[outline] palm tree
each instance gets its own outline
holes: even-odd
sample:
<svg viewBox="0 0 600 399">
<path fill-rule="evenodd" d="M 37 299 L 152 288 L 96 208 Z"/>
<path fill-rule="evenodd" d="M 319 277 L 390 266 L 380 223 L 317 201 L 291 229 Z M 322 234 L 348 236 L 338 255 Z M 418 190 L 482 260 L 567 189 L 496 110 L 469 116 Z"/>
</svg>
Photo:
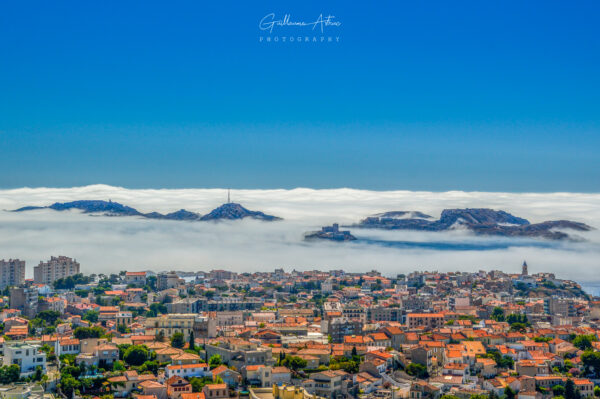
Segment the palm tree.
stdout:
<svg viewBox="0 0 600 399">
<path fill-rule="evenodd" d="M 47 374 L 44 374 L 41 378 L 41 382 L 44 388 L 44 391 L 48 390 L 47 389 L 47 385 L 49 378 Z"/>
</svg>

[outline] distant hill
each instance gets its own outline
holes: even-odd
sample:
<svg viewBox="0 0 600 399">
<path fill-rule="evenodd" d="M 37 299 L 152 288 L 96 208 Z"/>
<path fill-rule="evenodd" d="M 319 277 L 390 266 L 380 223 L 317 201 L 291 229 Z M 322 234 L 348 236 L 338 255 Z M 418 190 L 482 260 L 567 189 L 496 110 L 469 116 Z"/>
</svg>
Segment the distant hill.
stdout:
<svg viewBox="0 0 600 399">
<path fill-rule="evenodd" d="M 80 200 L 71 202 L 61 203 L 57 202 L 49 206 L 43 207 L 29 206 L 17 209 L 15 212 L 20 212 L 38 209 L 50 209 L 58 211 L 63 211 L 73 209 L 77 209 L 81 210 L 85 213 L 102 213 L 111 216 L 132 216 L 143 215 L 135 209 L 116 202 L 99 200 Z"/>
<path fill-rule="evenodd" d="M 258 211 L 251 211 L 236 203 L 226 203 L 213 210 L 209 214 L 204 215 L 183 209 L 178 211 L 166 214 L 162 214 L 158 212 L 142 213 L 132 207 L 126 206 L 117 202 L 98 200 L 81 200 L 62 203 L 57 202 L 49 206 L 27 206 L 15 210 L 12 212 L 21 212 L 30 211 L 38 209 L 51 209 L 57 211 L 64 211 L 74 209 L 80 210 L 84 213 L 95 214 L 101 214 L 105 216 L 137 216 L 150 219 L 172 220 L 183 221 L 205 221 L 234 220 L 248 218 L 267 221 L 272 221 L 281 220 L 281 218 L 263 213 Z"/>
<path fill-rule="evenodd" d="M 533 224 L 527 220 L 510 214 L 506 212 L 483 208 L 468 208 L 464 209 L 449 209 L 443 210 L 440 219 L 436 220 L 429 216 L 419 212 L 397 211 L 378 214 L 365 218 L 352 227 L 398 230 L 435 231 L 445 231 L 457 229 L 467 229 L 478 235 L 491 235 L 513 237 L 537 237 L 557 240 L 571 238 L 568 234 L 560 230 L 570 229 L 577 231 L 590 231 L 591 227 L 583 223 L 565 220 L 549 221 Z"/>
<path fill-rule="evenodd" d="M 243 219 L 248 217 L 254 219 L 269 221 L 281 220 L 281 218 L 274 216 L 265 214 L 259 211 L 251 211 L 245 208 L 241 205 L 237 203 L 226 203 L 216 208 L 209 213 L 201 217 L 200 220 L 206 221 L 226 219 L 229 220 Z"/>
</svg>

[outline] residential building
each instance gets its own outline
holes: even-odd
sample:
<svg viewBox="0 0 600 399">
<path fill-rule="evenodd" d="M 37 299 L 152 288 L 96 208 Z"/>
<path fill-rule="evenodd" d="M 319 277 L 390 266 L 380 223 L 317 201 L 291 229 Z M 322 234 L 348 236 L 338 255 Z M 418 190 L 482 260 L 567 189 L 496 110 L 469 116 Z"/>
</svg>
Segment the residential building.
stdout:
<svg viewBox="0 0 600 399">
<path fill-rule="evenodd" d="M 444 318 L 443 314 L 439 313 L 410 313 L 406 315 L 407 326 L 411 329 L 422 327 L 426 329 L 432 329 L 440 327 L 444 324 Z"/>
<path fill-rule="evenodd" d="M 172 271 L 168 273 L 162 273 L 158 274 L 157 279 L 157 290 L 164 290 L 177 287 L 182 281 L 176 273 Z"/>
<path fill-rule="evenodd" d="M 146 272 L 126 272 L 125 275 L 124 279 L 126 284 L 131 285 L 138 286 L 140 287 L 145 285 L 146 283 Z"/>
<path fill-rule="evenodd" d="M 342 343 L 345 336 L 352 335 L 358 335 L 362 334 L 363 322 L 359 319 L 350 319 L 343 317 L 335 317 L 337 318 L 323 319 L 321 323 L 321 332 L 330 336 L 333 343 Z"/>
<path fill-rule="evenodd" d="M 205 385 L 202 391 L 204 394 L 206 399 L 225 399 L 229 398 L 229 393 L 227 384 L 209 384 Z"/>
<path fill-rule="evenodd" d="M 38 292 L 36 288 L 32 287 L 20 287 L 16 288 L 10 288 L 10 305 L 11 309 L 15 309 L 20 310 L 23 315 L 27 317 L 32 318 L 37 314 L 38 308 Z"/>
<path fill-rule="evenodd" d="M 27 377 L 33 375 L 40 366 L 44 374 L 47 372 L 46 364 L 46 353 L 41 350 L 41 345 L 24 343 L 24 342 L 9 342 L 5 343 L 3 362 L 3 366 L 15 364 L 20 366 L 21 372 L 21 377 Z"/>
<path fill-rule="evenodd" d="M 342 382 L 347 374 L 341 370 L 328 370 L 320 372 L 314 373 L 311 376 L 311 380 L 304 381 L 303 385 L 307 390 L 309 392 L 325 398 L 334 398 L 339 391 L 340 393 L 342 386 Z"/>
<path fill-rule="evenodd" d="M 166 314 L 156 317 L 147 318 L 146 323 L 146 329 L 148 330 L 148 334 L 156 336 L 160 334 L 170 338 L 175 333 L 179 332 L 183 333 L 186 340 L 188 339 L 190 334 L 194 329 L 196 318 L 202 318 L 199 315 L 190 313 L 185 314 Z"/>
<path fill-rule="evenodd" d="M 18 286 L 24 284 L 25 270 L 25 261 L 17 259 L 10 259 L 6 262 L 3 258 L 0 262 L 0 289 L 3 289 L 9 286 Z"/>
<path fill-rule="evenodd" d="M 34 267 L 34 282 L 40 284 L 51 284 L 56 280 L 80 273 L 80 264 L 74 259 L 64 256 L 60 256 L 56 257 L 52 256 L 50 260 L 46 262 L 40 262 L 38 265 Z"/>
<path fill-rule="evenodd" d="M 197 364 L 184 364 L 178 365 L 174 364 L 168 365 L 165 369 L 165 377 L 170 378 L 174 376 L 182 377 L 187 379 L 191 377 L 201 377 L 212 376 L 212 375 L 207 363 L 201 363 Z"/>
</svg>

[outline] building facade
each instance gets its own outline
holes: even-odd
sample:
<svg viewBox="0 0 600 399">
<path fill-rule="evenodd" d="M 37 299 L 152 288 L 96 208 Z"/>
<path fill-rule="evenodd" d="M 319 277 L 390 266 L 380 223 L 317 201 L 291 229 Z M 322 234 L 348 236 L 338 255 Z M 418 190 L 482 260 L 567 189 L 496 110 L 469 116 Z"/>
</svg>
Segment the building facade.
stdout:
<svg viewBox="0 0 600 399">
<path fill-rule="evenodd" d="M 34 267 L 34 282 L 38 284 L 51 284 L 56 280 L 80 273 L 80 264 L 74 259 L 64 256 L 60 256 L 56 257 L 52 256 L 50 260 L 46 262 L 40 262 L 40 264 Z"/>
<path fill-rule="evenodd" d="M 26 377 L 34 374 L 37 368 L 41 367 L 43 373 L 46 373 L 46 353 L 41 350 L 39 345 L 35 345 L 18 342 L 7 344 L 4 350 L 3 365 L 10 365 L 15 364 L 20 366 L 21 372 L 21 377 Z"/>
<path fill-rule="evenodd" d="M 32 318 L 37 314 L 38 308 L 38 293 L 37 289 L 30 287 L 25 288 L 21 287 L 17 288 L 10 288 L 10 308 L 20 310 L 24 316 Z"/>
<path fill-rule="evenodd" d="M 25 273 L 25 262 L 18 259 L 10 259 L 6 262 L 3 258 L 0 262 L 0 289 L 3 289 L 9 286 L 18 286 L 24 283 Z"/>
</svg>

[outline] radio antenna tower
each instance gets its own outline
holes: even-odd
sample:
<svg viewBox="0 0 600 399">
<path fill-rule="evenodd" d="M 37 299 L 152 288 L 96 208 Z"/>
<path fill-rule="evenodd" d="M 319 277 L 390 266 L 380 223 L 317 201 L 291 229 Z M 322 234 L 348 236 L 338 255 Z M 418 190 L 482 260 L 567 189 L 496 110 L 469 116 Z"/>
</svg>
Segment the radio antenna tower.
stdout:
<svg viewBox="0 0 600 399">
<path fill-rule="evenodd" d="M 228 187 L 228 190 L 227 203 L 231 203 L 230 198 L 230 190 Z"/>
</svg>

